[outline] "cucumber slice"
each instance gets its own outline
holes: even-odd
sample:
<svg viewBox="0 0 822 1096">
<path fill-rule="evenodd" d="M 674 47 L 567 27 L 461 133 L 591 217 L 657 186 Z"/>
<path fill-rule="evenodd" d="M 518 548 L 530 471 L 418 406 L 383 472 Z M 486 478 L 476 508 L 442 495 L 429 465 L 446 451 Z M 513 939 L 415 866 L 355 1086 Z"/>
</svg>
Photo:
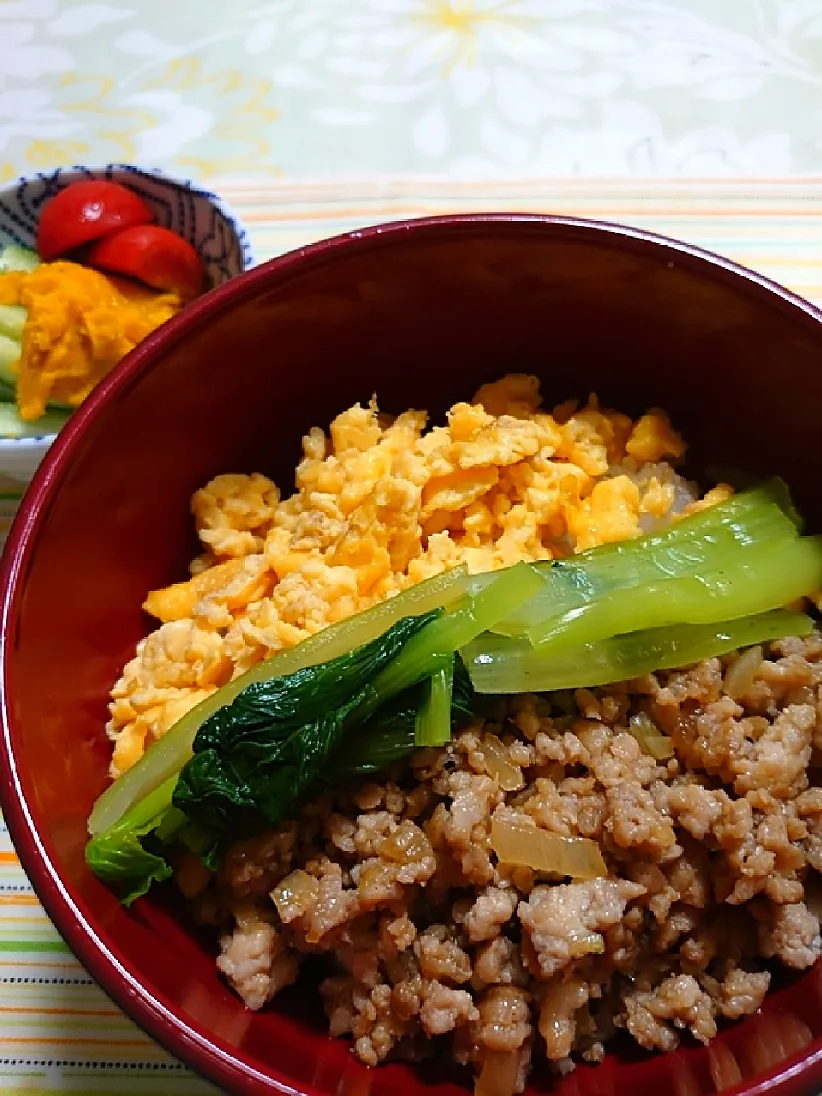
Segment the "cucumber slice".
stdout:
<svg viewBox="0 0 822 1096">
<path fill-rule="evenodd" d="M 15 244 L 9 244 L 0 253 L 0 273 L 13 272 L 30 272 L 40 265 L 40 259 L 34 251 Z"/>
<path fill-rule="evenodd" d="M 2 318 L 0 318 L 0 402 L 14 402 L 18 377 L 18 373 L 13 367 L 20 358 L 22 349 L 20 342 L 3 333 L 2 328 Z M 55 401 L 49 401 L 47 415 L 54 413 L 65 416 L 71 413 L 74 409 L 71 405 Z M 45 431 L 41 430 L 36 433 L 52 432 L 51 430 Z"/>
<path fill-rule="evenodd" d="M 21 344 L 0 332 L 0 382 L 13 390 L 16 390 L 17 374 L 12 367 L 19 360 L 21 353 Z"/>
<path fill-rule="evenodd" d="M 15 404 L 11 402 L 1 402 L 0 407 L 0 438 L 18 438 L 37 437 L 58 433 L 65 424 L 70 416 L 70 412 L 60 411 L 48 411 L 34 422 L 27 422 L 22 419 Z"/>
<path fill-rule="evenodd" d="M 22 340 L 22 334 L 27 316 L 27 311 L 24 307 L 17 305 L 0 305 L 0 333 L 18 342 Z"/>
</svg>

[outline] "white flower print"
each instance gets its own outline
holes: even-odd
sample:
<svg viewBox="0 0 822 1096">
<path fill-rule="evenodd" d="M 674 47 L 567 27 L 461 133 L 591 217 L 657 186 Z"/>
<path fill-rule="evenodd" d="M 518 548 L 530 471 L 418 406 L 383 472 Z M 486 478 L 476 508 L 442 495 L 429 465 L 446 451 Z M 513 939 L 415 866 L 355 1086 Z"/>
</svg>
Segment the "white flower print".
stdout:
<svg viewBox="0 0 822 1096">
<path fill-rule="evenodd" d="M 422 173 L 502 175 L 613 174 L 754 174 L 822 172 L 822 8 L 819 0 L 414 0 L 265 0 L 211 6 L 206 20 L 200 0 L 0 0 L 0 38 L 5 46 L 0 70 L 0 131 L 0 177 L 64 160 L 148 157 L 182 174 L 278 173 L 313 176 Z"/>
<path fill-rule="evenodd" d="M 70 71 L 73 61 L 70 53 L 63 48 L 38 42 L 35 18 L 47 18 L 53 13 L 54 5 L 43 0 L 34 0 L 29 4 L 15 2 L 0 5 L 0 42 L 2 42 L 3 58 L 0 68 L 0 87 L 7 86 L 12 79 L 25 80 L 34 85 L 45 75 Z"/>
</svg>

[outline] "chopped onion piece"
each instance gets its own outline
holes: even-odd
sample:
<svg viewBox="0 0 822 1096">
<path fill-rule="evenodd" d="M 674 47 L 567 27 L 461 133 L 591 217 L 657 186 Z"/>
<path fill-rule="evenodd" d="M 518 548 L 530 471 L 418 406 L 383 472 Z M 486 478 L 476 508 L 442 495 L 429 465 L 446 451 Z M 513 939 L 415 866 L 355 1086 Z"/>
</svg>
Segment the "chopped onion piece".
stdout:
<svg viewBox="0 0 822 1096">
<path fill-rule="evenodd" d="M 762 664 L 763 660 L 762 646 L 754 646 L 745 651 L 731 663 L 726 671 L 723 684 L 724 692 L 733 699 L 743 696 L 752 686 Z"/>
<path fill-rule="evenodd" d="M 287 876 L 271 891 L 270 896 L 276 907 L 282 921 L 285 925 L 302 916 L 316 904 L 319 886 L 317 880 L 302 869 L 296 869 Z"/>
<path fill-rule="evenodd" d="M 481 1071 L 474 1090 L 474 1096 L 514 1096 L 517 1090 L 520 1060 L 519 1050 L 509 1051 L 486 1050 Z"/>
<path fill-rule="evenodd" d="M 597 843 L 587 838 L 562 836 L 540 829 L 526 821 L 504 815 L 492 817 L 491 832 L 491 845 L 500 862 L 511 865 L 525 867 L 538 871 L 585 880 L 608 876 L 608 870 Z"/>
<path fill-rule="evenodd" d="M 672 740 L 661 733 L 654 722 L 646 713 L 641 712 L 631 717 L 628 729 L 632 736 L 637 740 L 644 752 L 658 760 L 666 760 L 672 758 L 675 753 Z"/>
<path fill-rule="evenodd" d="M 506 748 L 497 736 L 489 733 L 484 735 L 481 742 L 481 748 L 487 773 L 498 783 L 500 788 L 506 792 L 518 790 L 524 786 L 524 780 L 521 769 L 511 762 Z"/>
</svg>

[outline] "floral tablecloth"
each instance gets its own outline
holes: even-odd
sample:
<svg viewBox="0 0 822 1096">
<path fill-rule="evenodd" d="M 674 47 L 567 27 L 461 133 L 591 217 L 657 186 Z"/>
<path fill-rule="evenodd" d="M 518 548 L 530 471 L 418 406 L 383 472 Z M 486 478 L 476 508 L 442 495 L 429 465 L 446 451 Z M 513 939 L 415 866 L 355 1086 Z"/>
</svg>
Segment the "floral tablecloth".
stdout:
<svg viewBox="0 0 822 1096">
<path fill-rule="evenodd" d="M 816 0 L 252 0 L 236 4 L 214 0 L 0 0 L 0 178 L 66 162 L 135 160 L 198 175 L 253 174 L 288 176 L 433 172 L 454 175 L 773 175 L 822 171 L 822 8 Z"/>
<path fill-rule="evenodd" d="M 140 161 L 215 184 L 246 221 L 260 259 L 327 235 L 386 219 L 453 210 L 500 209 L 561 212 L 628 222 L 680 237 L 732 256 L 822 303 L 822 3 L 818 0 L 487 0 L 265 0 L 234 5 L 215 0 L 115 0 L 93 3 L 48 0 L 0 0 L 0 180 L 69 162 Z M 141 1033 L 94 985 L 50 925 L 17 861 L 6 832 L 0 828 L 0 1092 L 204 1095 L 215 1092 Z"/>
</svg>

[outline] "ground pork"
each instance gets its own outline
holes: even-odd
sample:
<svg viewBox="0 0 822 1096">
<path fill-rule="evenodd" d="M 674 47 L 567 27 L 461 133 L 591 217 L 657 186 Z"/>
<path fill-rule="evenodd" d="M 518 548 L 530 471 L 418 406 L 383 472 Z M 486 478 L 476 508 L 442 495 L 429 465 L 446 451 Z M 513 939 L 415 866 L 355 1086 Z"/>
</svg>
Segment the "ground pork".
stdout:
<svg viewBox="0 0 822 1096">
<path fill-rule="evenodd" d="M 217 961 L 218 968 L 251 1009 L 260 1009 L 281 989 L 296 980 L 299 968 L 298 958 L 285 947 L 282 938 L 267 916 L 252 908 L 236 910 L 236 926 L 232 933 L 224 935 L 221 940 L 221 953 Z"/>
<path fill-rule="evenodd" d="M 628 901 L 644 893 L 641 885 L 622 880 L 597 879 L 590 882 L 534 887 L 527 901 L 519 903 L 518 916 L 530 944 L 529 954 L 533 957 L 528 967 L 537 979 L 547 979 L 569 965 L 574 959 L 604 950 L 600 930 L 617 924 L 621 919 Z"/>
<path fill-rule="evenodd" d="M 803 969 L 811 965 L 819 956 L 822 951 L 819 918 L 801 903 L 784 905 L 770 905 L 761 911 L 759 938 L 761 952 L 767 959 L 776 955 L 785 965 L 798 969 Z"/>
<path fill-rule="evenodd" d="M 769 962 L 801 971 L 822 953 L 817 873 L 822 867 L 822 788 L 814 784 L 822 742 L 822 635 L 814 634 L 618 685 L 568 694 L 512 697 L 491 711 L 485 726 L 468 726 L 444 749 L 419 751 L 388 774 L 307 804 L 297 819 L 233 848 L 206 888 L 178 872 L 202 923 L 220 926 L 219 969 L 250 1008 L 259 1009 L 294 979 L 305 956 L 321 957 L 327 972 L 320 988 L 332 1035 L 350 1037 L 356 1057 L 366 1063 L 444 1053 L 475 1072 L 478 1096 L 522 1092 L 533 1055 L 565 1073 L 578 1061 L 600 1062 L 615 1032 L 626 1032 L 645 1049 L 672 1051 L 683 1037 L 709 1042 L 718 1024 L 757 1012 L 770 983 Z M 608 877 L 575 880 L 498 862 L 491 839 L 495 818 L 567 839 L 594 841 L 603 857 Z M 629 729 L 638 714 L 670 738 L 674 756 L 661 762 L 644 753 Z"/>
<path fill-rule="evenodd" d="M 688 1028 L 699 1041 L 706 1043 L 716 1034 L 713 1003 L 709 994 L 704 991 L 693 976 L 685 974 L 667 976 L 654 991 L 629 994 L 626 998 L 626 1027 L 639 1044 L 647 1049 L 672 1050 L 678 1045 L 678 1038 L 672 1026 L 679 1028 Z"/>
</svg>

